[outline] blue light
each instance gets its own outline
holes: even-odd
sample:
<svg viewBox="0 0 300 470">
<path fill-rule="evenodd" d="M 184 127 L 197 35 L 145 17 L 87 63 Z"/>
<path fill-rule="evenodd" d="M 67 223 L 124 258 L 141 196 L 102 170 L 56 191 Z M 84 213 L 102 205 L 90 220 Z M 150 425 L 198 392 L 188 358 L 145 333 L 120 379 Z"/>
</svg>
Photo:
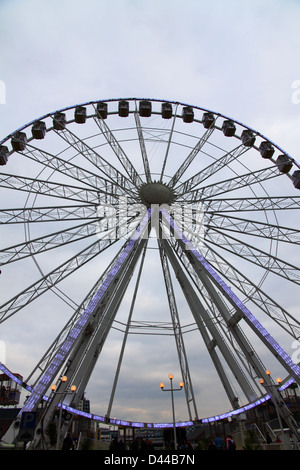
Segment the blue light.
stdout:
<svg viewBox="0 0 300 470">
<path fill-rule="evenodd" d="M 217 282 L 221 289 L 232 301 L 245 316 L 265 339 L 275 351 L 284 361 L 291 370 L 300 378 L 300 367 L 293 362 L 291 358 L 276 341 L 254 316 L 242 302 L 226 284 L 201 254 L 196 249 L 178 228 L 175 223 L 166 210 L 161 208 L 161 212 L 169 225 L 173 229 L 175 238 L 181 240 L 189 250 L 201 264 L 213 279 Z"/>
<path fill-rule="evenodd" d="M 104 281 L 97 292 L 88 305 L 86 309 L 70 332 L 57 353 L 35 388 L 31 396 L 24 405 L 23 411 L 32 411 L 37 405 L 45 392 L 50 385 L 53 378 L 58 372 L 79 335 L 85 326 L 108 288 L 115 278 L 116 275 L 129 255 L 132 251 L 135 244 L 141 234 L 143 234 L 151 216 L 151 209 L 149 209 L 135 232 L 128 242 L 126 246 L 107 275 Z"/>
<path fill-rule="evenodd" d="M 262 404 L 268 401 L 272 397 L 268 394 L 263 397 L 238 409 L 230 411 L 226 413 L 202 419 L 201 420 L 202 423 L 207 423 L 222 420 L 242 413 Z M 137 427 L 160 428 L 166 428 L 173 427 L 173 423 L 150 423 L 132 422 L 113 419 L 110 419 L 110 423 L 118 425 L 125 425 L 129 427 Z M 77 415 L 96 421 L 107 422 L 105 417 L 83 412 L 66 405 L 63 405 L 63 409 L 65 409 L 71 413 Z M 29 391 L 33 392 L 32 388 L 22 382 L 1 363 L 0 364 L 0 369 L 13 380 L 17 382 Z M 180 422 L 176 423 L 176 427 L 192 426 L 194 421 L 188 421 L 186 422 Z M 288 379 L 279 389 L 284 389 L 294 382 L 294 379 Z M 49 397 L 45 396 L 42 398 L 46 401 L 49 401 Z M 21 409 L 20 414 L 23 413 Z"/>
</svg>

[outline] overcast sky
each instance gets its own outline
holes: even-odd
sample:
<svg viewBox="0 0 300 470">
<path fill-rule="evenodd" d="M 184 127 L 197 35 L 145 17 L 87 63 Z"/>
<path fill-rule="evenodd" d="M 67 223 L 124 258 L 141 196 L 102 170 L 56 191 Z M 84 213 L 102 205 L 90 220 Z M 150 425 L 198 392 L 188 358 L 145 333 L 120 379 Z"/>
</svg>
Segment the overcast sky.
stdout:
<svg viewBox="0 0 300 470">
<path fill-rule="evenodd" d="M 155 98 L 182 102 L 220 112 L 259 131 L 280 146 L 299 162 L 300 94 L 300 72 L 299 61 L 300 41 L 299 30 L 300 2 L 296 0 L 213 0 L 209 2 L 200 0 L 60 0 L 0 0 L 0 140 L 18 128 L 42 115 L 64 107 L 94 100 L 133 97 Z M 133 419 L 133 412 L 138 414 L 135 419 L 141 421 L 170 420 L 169 402 L 160 391 L 156 378 L 149 374 L 147 385 L 149 396 L 136 399 L 132 414 L 121 408 L 115 411 L 125 414 L 124 418 Z M 19 337 L 15 345 L 11 338 L 2 338 L 7 344 L 7 365 L 16 372 L 23 373 L 28 355 L 28 363 L 46 347 L 45 324 L 39 326 L 40 333 L 28 347 L 31 326 L 29 321 L 23 334 L 25 347 Z M 200 416 L 209 415 L 227 410 L 228 403 L 219 401 L 217 396 L 209 402 L 210 389 L 201 401 Z M 102 414 L 101 406 L 93 410 L 93 404 L 97 401 L 102 385 L 98 378 L 97 392 L 90 390 L 87 397 L 92 400 L 92 411 Z M 145 355 L 151 355 L 152 347 L 145 344 Z M 186 419 L 185 412 L 180 408 L 179 419 Z M 166 366 L 165 371 L 165 381 L 170 371 Z M 143 412 L 146 407 L 153 408 L 152 412 Z M 201 381 L 201 388 L 206 388 L 205 380 Z"/>
</svg>

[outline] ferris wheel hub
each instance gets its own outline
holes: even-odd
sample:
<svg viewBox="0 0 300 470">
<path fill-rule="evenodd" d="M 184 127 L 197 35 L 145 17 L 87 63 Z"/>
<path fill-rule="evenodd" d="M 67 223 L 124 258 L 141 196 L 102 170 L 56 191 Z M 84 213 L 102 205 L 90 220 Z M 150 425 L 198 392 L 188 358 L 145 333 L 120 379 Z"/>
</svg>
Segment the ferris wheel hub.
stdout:
<svg viewBox="0 0 300 470">
<path fill-rule="evenodd" d="M 173 190 L 164 184 L 159 182 L 151 182 L 153 183 L 148 183 L 141 186 L 140 191 L 140 196 L 143 202 L 146 206 L 150 206 L 153 204 L 166 204 L 170 205 L 174 202 L 175 194 Z"/>
</svg>

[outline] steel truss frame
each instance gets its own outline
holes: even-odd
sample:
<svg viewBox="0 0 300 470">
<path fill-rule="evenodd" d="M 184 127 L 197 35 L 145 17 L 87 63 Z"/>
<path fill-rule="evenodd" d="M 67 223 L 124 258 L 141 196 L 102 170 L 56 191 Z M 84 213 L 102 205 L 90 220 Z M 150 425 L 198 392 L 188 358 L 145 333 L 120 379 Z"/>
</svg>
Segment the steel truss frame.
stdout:
<svg viewBox="0 0 300 470">
<path fill-rule="evenodd" d="M 264 329 L 237 297 L 231 293 L 227 286 L 179 230 L 168 214 L 162 209 L 162 233 L 164 233 L 163 225 L 174 228 L 174 237 L 162 236 L 158 241 L 160 255 L 169 303 L 174 333 L 182 374 L 186 382 L 186 398 L 191 420 L 191 403 L 197 420 L 197 409 L 184 344 L 168 262 L 170 262 L 189 305 L 213 363 L 233 408 L 237 409 L 240 405 L 231 385 L 229 377 L 220 359 L 219 354 L 223 357 L 250 403 L 258 398 L 257 390 L 252 387 L 264 373 L 266 368 L 239 326 L 244 319 L 253 329 L 258 337 L 274 352 L 280 353 L 278 358 L 295 381 L 300 384 L 300 367 L 295 365 L 288 355 Z M 56 346 L 34 389 L 40 391 L 38 396 L 35 391 L 22 411 L 29 411 L 36 408 L 42 399 L 45 391 L 57 376 L 58 369 L 53 366 L 73 331 L 81 323 L 77 339 L 64 358 L 64 372 L 72 382 L 78 384 L 76 395 L 71 397 L 66 395 L 65 404 L 75 407 L 82 396 L 113 322 L 140 255 L 145 248 L 146 239 L 142 237 L 134 237 L 137 246 L 131 256 L 123 256 L 125 249 L 116 258 L 112 265 L 118 265 L 117 278 L 113 277 L 104 296 L 93 307 L 91 321 L 82 323 L 81 318 L 86 315 L 87 308 L 80 316 L 78 310 L 77 319 L 68 335 L 64 332 L 64 338 L 58 349 Z M 297 424 L 277 391 L 273 390 L 272 397 L 279 409 L 281 416 L 286 422 L 298 440 Z M 135 300 L 134 294 L 108 410 L 108 418 L 111 409 Z M 44 429 L 52 419 L 60 400 L 58 393 L 53 397 L 40 422 Z M 100 292 L 108 277 L 107 271 L 93 290 L 94 298 Z M 39 428 L 33 445 L 36 449 L 40 445 L 43 434 Z M 63 394 L 66 390 L 66 384 L 58 381 L 58 391 Z M 220 298 L 220 292 L 234 308 L 235 312 Z M 64 434 L 70 422 L 62 422 L 61 433 Z M 140 276 L 143 266 L 143 258 L 141 264 L 135 294 L 137 290 Z M 151 223 L 151 218 L 147 212 L 147 225 L 145 232 Z M 45 377 L 51 368 L 52 372 L 45 383 Z M 223 328 L 220 321 L 216 321 L 217 317 L 222 317 Z M 269 379 L 265 387 L 272 386 Z"/>
<path fill-rule="evenodd" d="M 249 402 L 257 400 L 261 393 L 257 380 L 265 372 L 265 367 L 240 326 L 245 322 L 279 361 L 289 375 L 299 384 L 299 368 L 227 285 L 232 285 L 244 298 L 248 299 L 297 341 L 300 336 L 300 323 L 240 270 L 225 255 L 229 254 L 263 269 L 266 277 L 269 272 L 297 286 L 300 278 L 298 266 L 280 258 L 276 248 L 278 243 L 299 245 L 299 230 L 278 223 L 268 215 L 300 208 L 300 196 L 263 196 L 267 191 L 245 198 L 237 196 L 239 190 L 263 185 L 282 175 L 273 157 L 267 160 L 270 165 L 252 172 L 243 162 L 251 148 L 259 148 L 244 142 L 239 135 L 233 137 L 240 142 L 229 151 L 215 147 L 219 156 L 199 171 L 195 171 L 185 178 L 199 155 L 205 156 L 211 137 L 222 130 L 222 122 L 226 117 L 218 113 L 212 125 L 200 136 L 183 145 L 188 154 L 172 176 L 164 179 L 171 154 L 177 121 L 183 119 L 179 112 L 183 105 L 177 102 L 168 102 L 175 108 L 169 129 L 159 129 L 143 126 L 137 100 L 134 101 L 133 115 L 146 183 L 153 183 L 148 143 L 163 143 L 165 147 L 159 181 L 175 192 L 177 204 L 204 205 L 205 235 L 203 239 L 195 229 L 197 222 L 192 211 L 188 216 L 186 230 L 182 233 L 170 215 L 161 209 L 160 225 L 156 225 L 160 258 L 172 323 L 159 325 L 139 323 L 136 330 L 149 329 L 173 332 L 185 389 L 189 417 L 199 419 L 184 341 L 184 333 L 176 303 L 174 287 L 170 272 L 170 265 L 175 273 L 185 298 L 233 409 L 238 409 L 240 405 L 229 379 L 226 367 L 230 370 Z M 39 147 L 33 138 L 29 138 L 24 148 L 11 151 L 51 171 L 51 177 L 35 178 L 4 173 L 0 173 L 0 187 L 22 192 L 32 197 L 47 196 L 48 203 L 44 206 L 20 207 L 0 209 L 0 223 L 4 226 L 24 224 L 28 238 L 22 243 L 11 244 L 1 251 L 0 263 L 4 265 L 35 257 L 61 246 L 86 240 L 89 245 L 40 278 L 0 307 L 0 324 L 50 290 L 56 291 L 76 311 L 28 378 L 27 382 L 38 372 L 31 397 L 27 401 L 23 411 L 35 409 L 44 398 L 48 387 L 64 371 L 77 385 L 77 393 L 71 398 L 66 394 L 65 404 L 75 407 L 85 389 L 110 329 L 114 327 L 117 311 L 140 257 L 142 260 L 128 321 L 125 326 L 123 343 L 106 417 L 109 419 L 126 341 L 133 324 L 131 320 L 147 243 L 146 237 L 142 238 L 134 215 L 124 220 L 120 198 L 126 197 L 128 203 L 140 202 L 140 190 L 145 181 L 105 119 L 97 110 L 97 102 L 85 103 L 92 108 L 91 120 L 116 158 L 118 165 L 112 163 L 98 147 L 73 132 L 69 127 L 72 119 L 59 129 L 55 125 L 53 113 L 40 119 L 53 118 L 53 124 L 46 131 L 50 131 L 67 147 L 61 152 L 50 152 Z M 118 218 L 117 236 L 130 230 L 132 235 L 79 306 L 58 289 L 58 284 L 115 243 L 115 237 L 91 239 L 103 221 L 103 233 L 108 234 L 110 229 L 107 214 L 98 216 L 97 207 L 100 203 L 112 207 Z M 73 221 L 73 225 L 65 229 L 53 229 L 42 235 L 34 237 L 29 236 L 29 224 L 48 223 Z M 59 395 L 53 395 L 40 424 L 44 430 L 53 417 L 59 401 Z M 273 398 L 279 406 L 282 416 L 296 435 L 295 423 L 275 390 Z M 237 162 L 244 171 L 240 172 L 233 166 L 231 177 L 211 182 L 214 175 Z M 254 243 L 257 236 L 268 240 L 275 249 L 268 251 L 260 248 Z M 142 221 L 142 230 L 149 234 L 152 226 L 149 210 Z M 50 198 L 68 201 L 54 207 L 49 202 Z M 42 435 L 36 433 L 34 446 L 42 446 Z M 266 221 L 246 217 L 266 213 Z M 59 394 L 65 392 L 64 385 L 57 381 Z M 300 169 L 298 163 L 286 155 L 288 162 Z M 84 163 L 73 163 L 77 155 Z M 15 135 L 11 135 L 16 143 L 22 143 Z M 195 123 L 204 124 L 204 120 L 196 119 Z M 259 134 L 254 134 L 260 139 L 267 140 Z M 235 121 L 242 129 L 247 127 Z M 161 114 L 153 110 L 154 117 Z M 286 176 L 293 180 L 292 174 Z"/>
</svg>

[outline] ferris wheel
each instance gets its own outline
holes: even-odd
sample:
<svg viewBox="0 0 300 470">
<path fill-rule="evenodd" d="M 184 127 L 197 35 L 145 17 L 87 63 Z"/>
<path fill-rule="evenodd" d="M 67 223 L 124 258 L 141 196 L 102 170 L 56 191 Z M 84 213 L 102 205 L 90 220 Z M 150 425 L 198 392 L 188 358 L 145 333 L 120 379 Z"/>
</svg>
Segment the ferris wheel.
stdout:
<svg viewBox="0 0 300 470">
<path fill-rule="evenodd" d="M 187 422 L 203 420 L 197 387 L 208 369 L 224 392 L 231 410 L 235 412 L 247 404 L 258 404 L 268 391 L 268 376 L 263 387 L 258 381 L 270 366 L 282 372 L 286 384 L 293 382 L 300 384 L 300 368 L 291 356 L 300 336 L 298 304 L 299 282 L 299 247 L 300 165 L 277 145 L 250 127 L 219 113 L 189 104 L 163 100 L 130 98 L 95 101 L 69 107 L 45 115 L 12 133 L 0 143 L 1 241 L 1 296 L 0 321 L 4 325 L 24 319 L 29 330 L 34 323 L 53 336 L 25 381 L 31 384 L 32 392 L 22 411 L 35 411 L 56 381 L 62 394 L 66 388 L 58 379 L 64 374 L 76 387 L 76 393 L 65 397 L 64 404 L 74 411 L 90 383 L 96 381 L 107 401 L 101 402 L 103 419 L 109 421 L 115 414 L 114 405 L 123 367 L 127 378 L 131 373 L 134 381 L 142 357 L 149 375 L 176 366 L 184 384 Z M 57 395 L 51 401 L 44 419 L 50 421 L 61 398 Z M 111 373 L 109 394 L 104 385 L 108 369 Z M 141 422 L 137 416 L 128 418 L 132 426 Z M 130 345 L 133 338 L 138 338 L 139 351 Z M 153 365 L 154 351 L 161 357 Z M 290 419 L 286 409 L 282 414 L 286 421 Z M 103 365 L 105 373 L 98 371 L 99 363 Z M 210 368 L 203 367 L 207 356 Z"/>
</svg>

